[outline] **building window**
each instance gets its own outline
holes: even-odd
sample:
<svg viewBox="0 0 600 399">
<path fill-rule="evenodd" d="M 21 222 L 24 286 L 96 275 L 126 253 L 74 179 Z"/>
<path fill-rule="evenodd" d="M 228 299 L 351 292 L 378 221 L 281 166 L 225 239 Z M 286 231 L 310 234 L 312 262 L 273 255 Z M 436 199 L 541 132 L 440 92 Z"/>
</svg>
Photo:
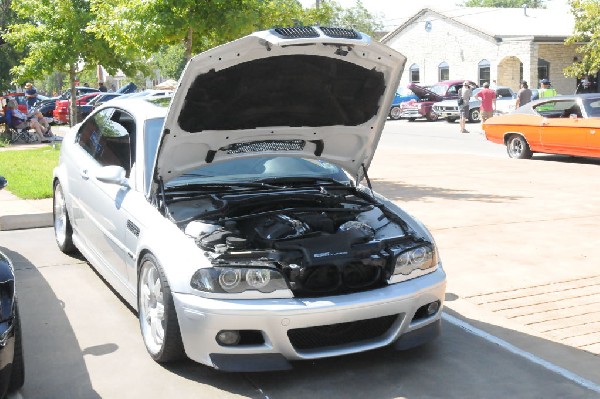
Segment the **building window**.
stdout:
<svg viewBox="0 0 600 399">
<path fill-rule="evenodd" d="M 445 62 L 441 62 L 443 63 L 439 64 L 438 69 L 439 81 L 442 81 L 449 80 L 449 65 Z"/>
<path fill-rule="evenodd" d="M 549 62 L 545 60 L 540 58 L 539 60 L 538 58 L 538 82 L 542 80 L 543 79 L 549 79 L 549 70 L 550 64 Z"/>
<path fill-rule="evenodd" d="M 490 65 L 489 61 L 484 59 L 485 60 L 480 61 L 478 65 L 478 77 L 479 75 L 478 82 L 479 86 L 481 86 L 486 82 L 490 83 Z"/>
<path fill-rule="evenodd" d="M 410 73 L 410 82 L 413 83 L 419 83 L 420 81 L 419 70 L 419 66 L 416 64 L 412 64 L 409 69 Z"/>
</svg>

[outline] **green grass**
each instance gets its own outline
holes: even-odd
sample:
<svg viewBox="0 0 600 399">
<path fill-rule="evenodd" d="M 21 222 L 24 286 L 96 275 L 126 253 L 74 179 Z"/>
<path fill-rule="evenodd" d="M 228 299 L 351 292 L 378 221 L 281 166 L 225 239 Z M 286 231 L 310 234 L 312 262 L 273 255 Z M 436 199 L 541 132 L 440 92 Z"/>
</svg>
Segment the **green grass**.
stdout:
<svg viewBox="0 0 600 399">
<path fill-rule="evenodd" d="M 58 164 L 60 145 L 57 145 L 55 149 L 51 146 L 27 150 L 0 151 L 0 175 L 4 176 L 8 181 L 8 185 L 5 189 L 22 199 L 40 199 L 52 197 L 52 172 L 54 167 Z"/>
</svg>

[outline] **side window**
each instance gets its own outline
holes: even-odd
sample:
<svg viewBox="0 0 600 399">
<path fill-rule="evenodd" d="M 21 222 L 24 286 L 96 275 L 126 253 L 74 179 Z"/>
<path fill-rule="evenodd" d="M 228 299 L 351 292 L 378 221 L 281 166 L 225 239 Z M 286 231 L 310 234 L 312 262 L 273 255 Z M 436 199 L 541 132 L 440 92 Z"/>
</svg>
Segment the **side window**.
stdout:
<svg viewBox="0 0 600 399">
<path fill-rule="evenodd" d="M 498 98 L 502 97 L 503 98 L 512 98 L 512 96 L 509 90 L 507 89 L 498 89 L 496 92 L 496 97 Z"/>
<path fill-rule="evenodd" d="M 121 111 L 112 108 L 108 108 L 96 114 L 85 122 L 80 129 L 77 138 L 78 144 L 96 160 L 102 166 L 116 165 L 124 168 L 128 177 L 131 168 L 132 160 L 130 145 L 132 140 L 129 132 L 135 133 L 135 122 L 131 116 Z M 129 125 L 127 127 L 122 124 L 124 123 Z"/>
<path fill-rule="evenodd" d="M 534 110 L 543 116 L 549 118 L 568 118 L 572 113 L 578 115 L 582 115 L 576 102 L 572 100 L 566 100 L 564 101 L 551 101 L 540 104 L 535 107 L 534 106 Z"/>
</svg>

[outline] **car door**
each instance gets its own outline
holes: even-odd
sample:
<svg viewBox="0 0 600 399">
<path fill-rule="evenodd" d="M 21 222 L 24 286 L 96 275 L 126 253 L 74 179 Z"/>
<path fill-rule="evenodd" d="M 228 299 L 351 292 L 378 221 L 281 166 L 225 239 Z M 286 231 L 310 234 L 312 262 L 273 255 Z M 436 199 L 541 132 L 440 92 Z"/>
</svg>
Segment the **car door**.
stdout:
<svg viewBox="0 0 600 399">
<path fill-rule="evenodd" d="M 544 152 L 563 154 L 570 154 L 577 155 L 585 152 L 588 144 L 587 136 L 588 132 L 585 121 L 581 116 L 581 111 L 575 99 L 567 99 L 563 100 L 551 100 L 538 105 L 533 108 L 543 116 L 540 128 L 540 138 L 541 146 Z M 577 115 L 580 117 L 571 117 L 571 115 Z"/>
<path fill-rule="evenodd" d="M 589 99 L 584 99 L 583 103 L 585 111 L 586 123 L 588 131 L 587 139 L 588 139 L 589 156 L 600 157 L 600 98 L 591 98 Z"/>
<path fill-rule="evenodd" d="M 78 210 L 74 223 L 88 247 L 98 259 L 119 278 L 122 283 L 126 284 L 128 280 L 126 261 L 130 255 L 124 244 L 127 217 L 123 205 L 128 196 L 132 195 L 132 190 L 126 186 L 103 182 L 96 178 L 105 166 L 122 166 L 129 173 L 131 169 L 131 139 L 130 132 L 135 135 L 135 122 L 132 116 L 116 108 L 105 108 L 88 119 L 82 126 L 79 133 L 79 144 L 89 156 L 85 158 L 79 173 L 80 181 L 71 188 L 78 204 L 73 206 Z M 124 120 L 128 121 L 127 128 L 120 122 Z"/>
</svg>

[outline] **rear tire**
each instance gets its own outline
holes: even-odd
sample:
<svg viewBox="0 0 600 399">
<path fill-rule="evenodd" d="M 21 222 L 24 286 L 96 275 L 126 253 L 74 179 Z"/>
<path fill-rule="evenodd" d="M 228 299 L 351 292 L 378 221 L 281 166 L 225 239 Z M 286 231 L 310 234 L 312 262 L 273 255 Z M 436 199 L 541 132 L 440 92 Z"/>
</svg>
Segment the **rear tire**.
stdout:
<svg viewBox="0 0 600 399">
<path fill-rule="evenodd" d="M 172 295 L 166 278 L 156 258 L 151 254 L 147 254 L 142 258 L 138 278 L 138 309 L 140 326 L 144 343 L 149 354 L 157 363 L 165 363 L 180 360 L 186 358 Z"/>
<path fill-rule="evenodd" d="M 508 138 L 507 143 L 507 152 L 509 157 L 517 159 L 530 159 L 532 156 L 532 152 L 526 140 L 521 135 L 513 134 Z"/>
<path fill-rule="evenodd" d="M 76 248 L 72 239 L 73 232 L 68 213 L 65 199 L 61 184 L 58 180 L 54 185 L 53 206 L 53 223 L 56 241 L 59 248 L 63 253 L 69 254 L 75 252 Z"/>
</svg>

